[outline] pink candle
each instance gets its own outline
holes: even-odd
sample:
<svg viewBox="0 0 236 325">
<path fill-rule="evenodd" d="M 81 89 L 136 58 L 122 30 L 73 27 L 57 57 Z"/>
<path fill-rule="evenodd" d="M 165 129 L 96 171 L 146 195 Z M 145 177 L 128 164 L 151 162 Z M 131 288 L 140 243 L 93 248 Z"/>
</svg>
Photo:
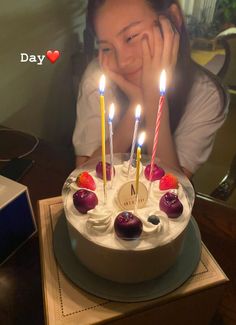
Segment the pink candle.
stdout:
<svg viewBox="0 0 236 325">
<path fill-rule="evenodd" d="M 152 177 L 154 165 L 156 154 L 157 147 L 158 141 L 159 131 L 161 118 L 162 112 L 164 105 L 165 97 L 166 79 L 166 74 L 165 70 L 163 70 L 160 77 L 160 96 L 159 103 L 156 120 L 156 124 L 154 137 L 152 154 L 150 171 L 149 180 L 152 181 Z"/>
</svg>

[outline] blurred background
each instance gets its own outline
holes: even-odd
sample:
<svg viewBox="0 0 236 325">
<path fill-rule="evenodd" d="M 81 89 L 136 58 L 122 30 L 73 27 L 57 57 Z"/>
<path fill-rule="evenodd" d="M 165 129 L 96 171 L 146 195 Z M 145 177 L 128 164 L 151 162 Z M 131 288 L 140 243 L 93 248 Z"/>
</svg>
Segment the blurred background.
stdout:
<svg viewBox="0 0 236 325">
<path fill-rule="evenodd" d="M 64 147 L 71 146 L 71 139 L 75 121 L 75 112 L 78 84 L 85 66 L 85 60 L 83 40 L 83 33 L 85 26 L 85 18 L 86 0 L 20 0 L 10 0 L 1 2 L 0 19 L 0 41 L 1 45 L 0 60 L 1 71 L 0 84 L 0 125 L 23 131 Z M 201 167 L 194 177 L 194 183 L 197 191 L 210 195 L 226 174 L 236 152 L 236 104 L 234 87 L 235 69 L 236 64 L 232 63 L 232 51 L 230 61 L 227 55 L 233 50 L 235 41 L 226 49 L 222 38 L 236 33 L 236 0 L 180 0 L 184 12 L 190 37 L 193 59 L 220 77 L 230 90 L 231 102 L 229 108 L 229 113 L 226 123 L 218 133 L 216 137 L 214 149 L 207 163 Z M 53 64 L 45 58 L 42 66 L 35 63 L 20 63 L 21 52 L 31 55 L 45 55 L 48 50 L 60 50 L 60 58 Z M 234 192 L 225 202 L 236 206 L 236 197 Z M 229 84 L 226 77 L 227 71 L 231 71 L 231 80 Z"/>
</svg>

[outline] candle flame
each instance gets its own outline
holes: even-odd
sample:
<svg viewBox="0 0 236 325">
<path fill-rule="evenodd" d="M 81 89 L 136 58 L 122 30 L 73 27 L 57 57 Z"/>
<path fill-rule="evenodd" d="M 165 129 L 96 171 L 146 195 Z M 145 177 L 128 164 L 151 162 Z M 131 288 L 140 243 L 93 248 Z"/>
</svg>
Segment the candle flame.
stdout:
<svg viewBox="0 0 236 325">
<path fill-rule="evenodd" d="M 145 132 L 142 132 L 139 137 L 138 140 L 138 145 L 140 148 L 143 144 L 145 139 Z"/>
<path fill-rule="evenodd" d="M 161 95 L 164 95 L 166 90 L 166 74 L 165 70 L 162 70 L 160 78 L 160 91 Z"/>
<path fill-rule="evenodd" d="M 112 121 L 114 117 L 115 110 L 115 106 L 113 102 L 110 106 L 109 115 L 109 121 Z"/>
<path fill-rule="evenodd" d="M 139 120 L 141 115 L 141 105 L 137 105 L 135 113 L 135 116 L 136 120 Z"/>
<path fill-rule="evenodd" d="M 105 86 L 106 80 L 105 75 L 103 74 L 100 79 L 99 86 L 99 90 L 101 94 L 103 94 L 105 90 Z"/>
</svg>

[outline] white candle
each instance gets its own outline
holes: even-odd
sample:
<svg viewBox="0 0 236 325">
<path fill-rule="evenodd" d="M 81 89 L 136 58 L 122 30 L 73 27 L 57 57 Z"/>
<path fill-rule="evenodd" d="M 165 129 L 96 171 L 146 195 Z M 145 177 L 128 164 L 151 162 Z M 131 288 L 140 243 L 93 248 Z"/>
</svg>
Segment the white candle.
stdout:
<svg viewBox="0 0 236 325">
<path fill-rule="evenodd" d="M 101 120 L 101 138 L 102 144 L 101 142 L 102 150 L 102 162 L 103 174 L 103 178 L 104 198 L 104 203 L 106 203 L 107 196 L 106 187 L 107 180 L 106 177 L 106 162 L 105 143 L 105 102 L 104 98 L 105 86 L 105 82 L 106 80 L 104 75 L 102 75 L 100 79 L 99 85 L 100 99 Z"/>
<path fill-rule="evenodd" d="M 109 114 L 108 124 L 109 126 L 109 131 L 110 149 L 110 156 L 111 174 L 111 187 L 112 189 L 113 177 L 113 168 L 114 164 L 113 159 L 113 128 L 112 124 L 114 116 L 115 111 L 115 107 L 113 103 L 112 103 L 110 107 Z"/>
<path fill-rule="evenodd" d="M 141 112 L 141 105 L 137 105 L 135 113 L 135 122 L 133 136 L 131 151 L 129 162 L 128 169 L 127 177 L 129 178 L 129 175 L 130 169 L 133 159 L 134 152 L 135 146 L 137 135 L 138 128 L 140 120 Z"/>
</svg>

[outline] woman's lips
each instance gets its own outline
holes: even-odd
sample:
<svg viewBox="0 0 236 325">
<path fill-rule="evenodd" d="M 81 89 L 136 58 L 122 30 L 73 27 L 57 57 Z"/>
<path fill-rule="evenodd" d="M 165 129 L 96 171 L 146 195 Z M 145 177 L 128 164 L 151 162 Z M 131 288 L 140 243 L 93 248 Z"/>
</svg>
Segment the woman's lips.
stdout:
<svg viewBox="0 0 236 325">
<path fill-rule="evenodd" d="M 123 76 L 126 80 L 136 85 L 136 86 L 140 86 L 141 78 L 141 74 L 142 68 L 140 68 L 132 72 L 124 73 Z"/>
</svg>

